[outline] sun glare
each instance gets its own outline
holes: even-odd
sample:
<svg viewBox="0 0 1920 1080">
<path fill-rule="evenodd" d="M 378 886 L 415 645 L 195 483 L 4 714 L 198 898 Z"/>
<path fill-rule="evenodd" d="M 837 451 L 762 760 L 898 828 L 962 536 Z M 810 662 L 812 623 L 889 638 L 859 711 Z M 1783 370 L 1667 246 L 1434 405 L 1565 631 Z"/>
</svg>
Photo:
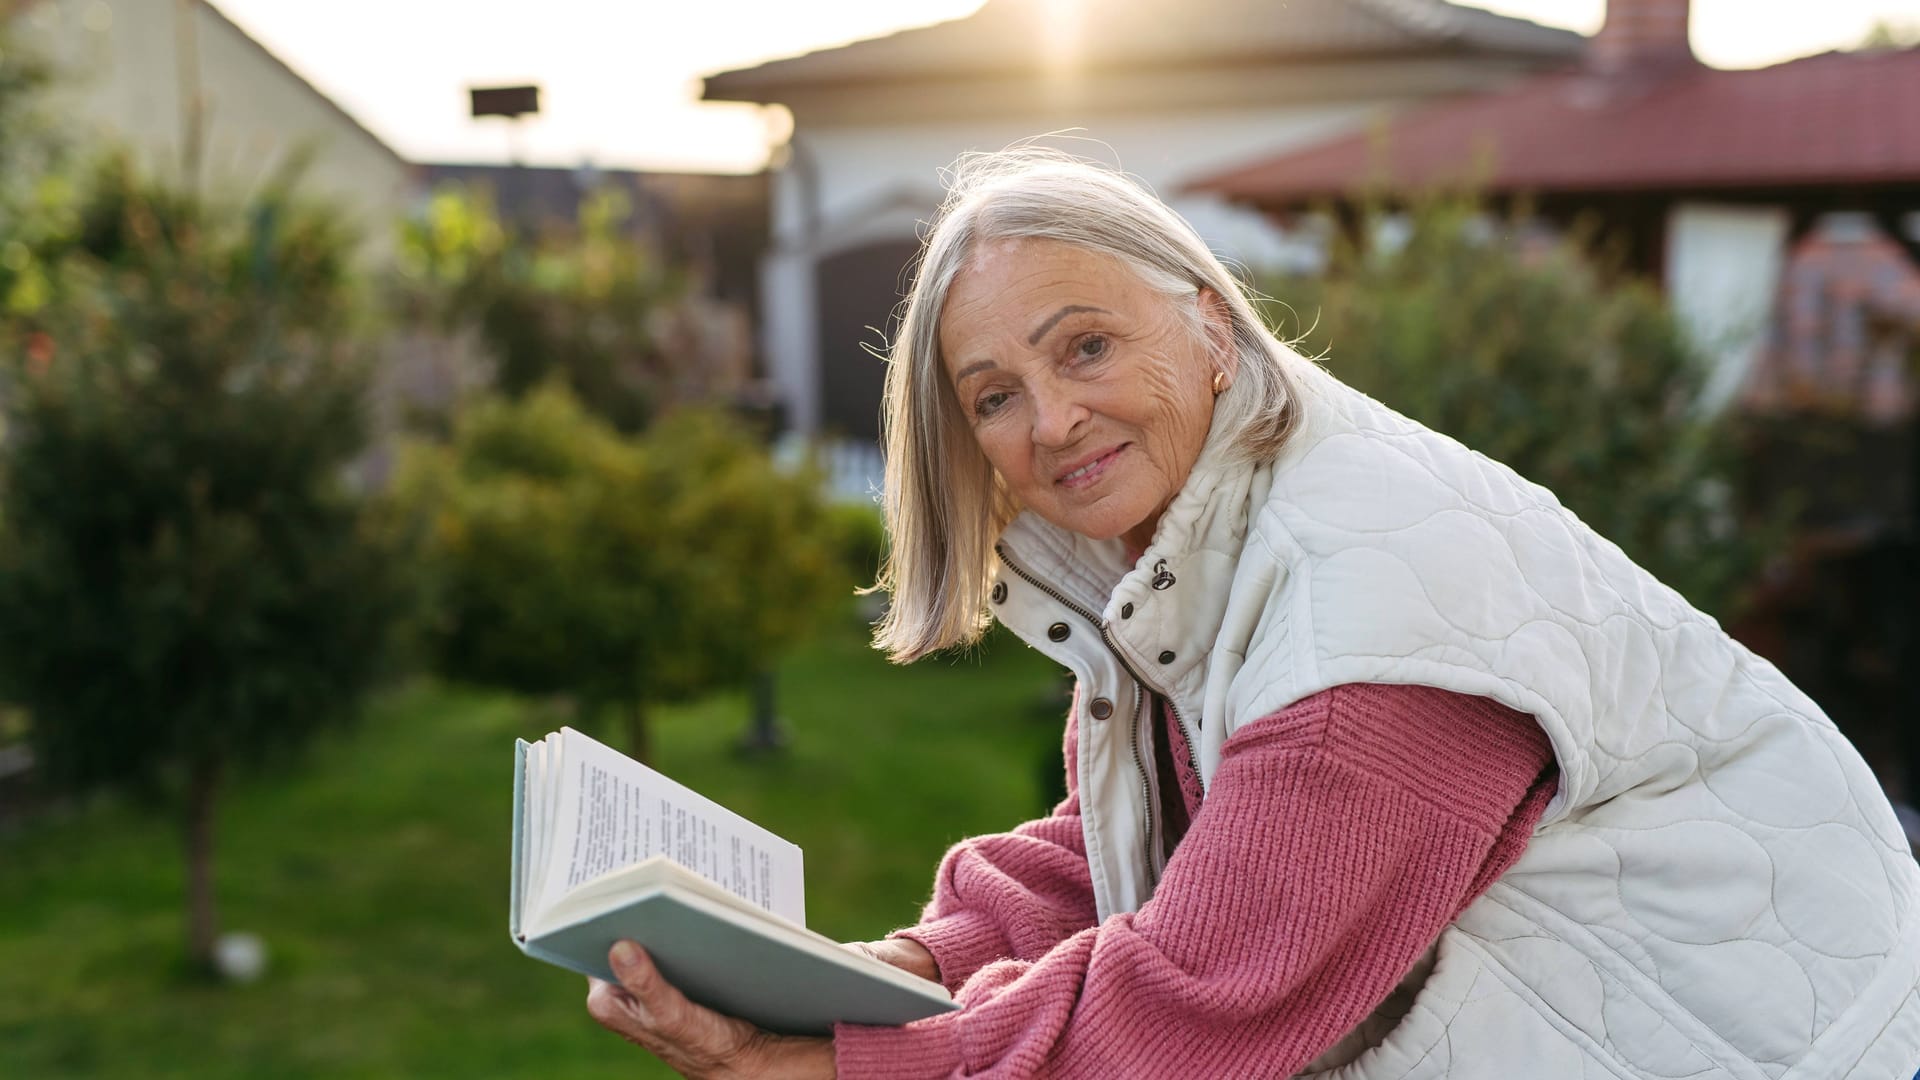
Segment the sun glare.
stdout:
<svg viewBox="0 0 1920 1080">
<path fill-rule="evenodd" d="M 1040 10 L 1041 18 L 1040 37 L 1043 65 L 1050 81 L 1065 81 L 1071 79 L 1081 66 L 1083 55 L 1083 38 L 1086 10 L 1085 0 L 1041 0 Z"/>
<path fill-rule="evenodd" d="M 332 0 L 327 4 L 293 4 L 280 0 L 212 0 L 220 8 L 405 156 L 416 160 L 504 160 L 508 142 L 498 126 L 475 122 L 465 115 L 465 87 L 478 82 L 538 82 L 548 109 L 524 124 L 524 151 L 531 162 L 566 165 L 592 160 L 603 165 L 748 171 L 762 167 L 790 119 L 750 105 L 698 102 L 699 76 L 973 14 L 983 0 L 827 0 L 805 5 L 783 0 L 711 0 L 694 6 L 588 0 L 550 0 L 543 16 L 530 20 L 520 0 Z M 1860 42 L 1876 20 L 1920 24 L 1919 0 L 1693 0 L 1694 45 L 1702 60 L 1718 66 L 1751 66 Z M 1065 110 L 1082 104 L 1091 19 L 1113 17 L 1142 0 L 993 0 L 1033 15 L 1027 27 L 1045 73 L 1042 93 Z M 1475 6 L 1589 32 L 1599 27 L 1606 0 L 1468 0 Z M 1244 6 L 1287 18 L 1291 4 Z"/>
</svg>

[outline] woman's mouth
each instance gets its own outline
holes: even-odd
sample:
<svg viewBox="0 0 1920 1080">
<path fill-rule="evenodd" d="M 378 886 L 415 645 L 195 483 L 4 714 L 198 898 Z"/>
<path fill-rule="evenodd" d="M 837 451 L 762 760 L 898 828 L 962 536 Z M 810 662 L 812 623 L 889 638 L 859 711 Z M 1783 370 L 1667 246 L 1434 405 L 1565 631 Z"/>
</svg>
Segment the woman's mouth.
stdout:
<svg viewBox="0 0 1920 1080">
<path fill-rule="evenodd" d="M 1109 468 L 1118 456 L 1130 444 L 1121 444 L 1065 474 L 1057 478 L 1056 483 L 1070 489 L 1080 489 L 1095 483 Z"/>
</svg>

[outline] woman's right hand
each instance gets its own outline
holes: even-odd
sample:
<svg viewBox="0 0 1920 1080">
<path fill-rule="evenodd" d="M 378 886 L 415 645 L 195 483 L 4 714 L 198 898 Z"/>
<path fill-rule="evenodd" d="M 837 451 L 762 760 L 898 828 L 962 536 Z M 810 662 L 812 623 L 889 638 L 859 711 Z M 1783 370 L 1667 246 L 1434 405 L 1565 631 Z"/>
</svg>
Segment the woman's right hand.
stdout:
<svg viewBox="0 0 1920 1080">
<path fill-rule="evenodd" d="M 932 955 L 925 947 L 909 938 L 898 937 L 871 942 L 859 942 L 845 943 L 844 947 L 877 959 L 915 975 L 935 982 L 939 981 L 937 965 Z"/>
</svg>

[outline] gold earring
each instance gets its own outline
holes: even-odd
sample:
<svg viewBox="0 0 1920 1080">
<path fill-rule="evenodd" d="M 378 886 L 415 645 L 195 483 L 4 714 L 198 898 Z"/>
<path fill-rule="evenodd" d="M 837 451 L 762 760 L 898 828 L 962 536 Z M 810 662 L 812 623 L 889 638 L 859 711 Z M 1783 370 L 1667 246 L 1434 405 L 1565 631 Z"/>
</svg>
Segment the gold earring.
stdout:
<svg viewBox="0 0 1920 1080">
<path fill-rule="evenodd" d="M 1218 396 L 1225 388 L 1226 373 L 1222 370 L 1217 369 L 1212 380 L 1212 392 L 1214 396 Z"/>
</svg>

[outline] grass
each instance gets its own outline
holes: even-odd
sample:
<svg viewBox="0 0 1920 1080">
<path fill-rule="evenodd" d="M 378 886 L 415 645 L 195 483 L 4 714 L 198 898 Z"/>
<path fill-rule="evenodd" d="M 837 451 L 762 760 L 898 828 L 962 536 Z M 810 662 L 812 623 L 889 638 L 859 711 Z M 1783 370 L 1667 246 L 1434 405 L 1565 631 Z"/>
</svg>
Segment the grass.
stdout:
<svg viewBox="0 0 1920 1080">
<path fill-rule="evenodd" d="M 261 934 L 272 956 L 267 976 L 244 988 L 214 985 L 185 974 L 180 837 L 171 817 L 111 799 L 68 807 L 0 832 L 0 1077 L 637 1077 L 671 1075 L 642 1052 L 598 1029 L 583 1011 L 584 981 L 519 955 L 505 936 L 511 739 L 541 735 L 561 721 L 537 702 L 422 682 L 384 695 L 354 732 L 326 741 L 297 772 L 250 779 L 229 793 L 220 820 L 218 879 L 223 928 Z M 784 755 L 746 760 L 732 751 L 747 716 L 744 696 L 726 695 L 655 713 L 656 767 L 795 841 L 807 851 L 809 926 L 840 939 L 871 938 L 915 918 L 943 848 L 961 836 L 1003 828 L 1043 811 L 1048 771 L 1058 771 L 1059 710 L 1048 704 L 1056 669 L 1017 644 L 1003 640 L 975 658 L 892 668 L 865 646 L 857 627 L 847 627 L 796 656 L 781 672 L 781 703 L 792 745 Z"/>
</svg>

